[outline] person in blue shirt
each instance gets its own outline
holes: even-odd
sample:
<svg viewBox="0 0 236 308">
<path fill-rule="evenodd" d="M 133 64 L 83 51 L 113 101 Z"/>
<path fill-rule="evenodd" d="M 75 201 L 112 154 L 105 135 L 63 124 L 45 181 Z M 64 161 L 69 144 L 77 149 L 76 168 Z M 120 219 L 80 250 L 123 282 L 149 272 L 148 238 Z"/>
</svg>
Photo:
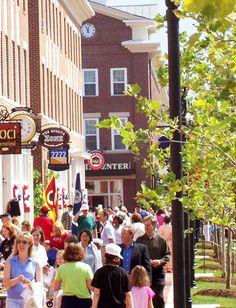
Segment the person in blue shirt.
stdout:
<svg viewBox="0 0 236 308">
<path fill-rule="evenodd" d="M 32 257 L 33 249 L 33 241 L 32 236 L 29 232 L 25 232 L 16 236 L 16 240 L 12 255 L 8 258 L 5 264 L 4 270 L 4 274 L 3 283 L 7 290 L 6 308 L 24 308 L 24 303 L 21 294 L 25 288 L 25 284 L 30 282 L 34 280 L 42 282 L 43 278 L 42 269 L 39 263 Z"/>
<path fill-rule="evenodd" d="M 122 248 L 121 253 L 123 259 L 121 263 L 121 266 L 125 269 L 128 274 L 130 274 L 133 268 L 137 265 L 142 265 L 146 270 L 150 278 L 151 278 L 151 264 L 148 249 L 146 245 L 140 244 L 137 243 L 133 241 L 134 232 L 132 228 L 133 227 L 126 226 L 122 229 L 121 233 L 121 237 L 122 243 L 120 246 Z"/>
</svg>

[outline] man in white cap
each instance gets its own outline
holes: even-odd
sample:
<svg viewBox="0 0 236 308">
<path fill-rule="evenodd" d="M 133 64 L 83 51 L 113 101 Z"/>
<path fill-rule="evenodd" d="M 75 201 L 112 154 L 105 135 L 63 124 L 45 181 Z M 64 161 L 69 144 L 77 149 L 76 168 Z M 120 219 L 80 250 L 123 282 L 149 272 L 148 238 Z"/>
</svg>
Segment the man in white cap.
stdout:
<svg viewBox="0 0 236 308">
<path fill-rule="evenodd" d="M 86 229 L 90 230 L 93 235 L 93 237 L 97 237 L 97 233 L 96 224 L 94 219 L 92 215 L 89 214 L 89 208 L 88 204 L 82 204 L 82 205 L 79 212 L 74 216 L 73 221 L 73 222 L 78 224 L 77 235 L 79 236 L 81 232 L 81 231 Z"/>
</svg>

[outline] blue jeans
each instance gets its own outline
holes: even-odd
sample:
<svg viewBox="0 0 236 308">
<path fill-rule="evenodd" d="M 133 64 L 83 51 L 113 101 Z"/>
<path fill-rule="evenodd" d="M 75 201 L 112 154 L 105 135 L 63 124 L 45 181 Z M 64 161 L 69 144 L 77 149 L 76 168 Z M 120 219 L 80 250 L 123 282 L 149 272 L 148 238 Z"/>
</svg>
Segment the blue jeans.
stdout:
<svg viewBox="0 0 236 308">
<path fill-rule="evenodd" d="M 8 298 L 7 296 L 6 301 L 6 308 L 23 308 L 24 306 L 23 299 L 18 299 Z"/>
</svg>

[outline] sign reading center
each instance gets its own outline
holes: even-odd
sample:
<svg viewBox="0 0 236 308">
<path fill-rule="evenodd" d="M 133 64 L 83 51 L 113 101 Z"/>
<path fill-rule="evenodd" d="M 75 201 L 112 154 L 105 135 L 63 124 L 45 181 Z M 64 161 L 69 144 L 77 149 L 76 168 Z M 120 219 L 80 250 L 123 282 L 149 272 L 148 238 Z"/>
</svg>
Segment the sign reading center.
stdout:
<svg viewBox="0 0 236 308">
<path fill-rule="evenodd" d="M 68 144 L 70 139 L 70 137 L 69 135 L 66 131 L 61 128 L 53 127 L 49 128 L 48 128 L 41 131 L 39 138 L 39 143 L 41 144 L 45 147 L 50 149 L 53 148 L 57 148 L 62 147 Z"/>
<path fill-rule="evenodd" d="M 105 161 L 104 157 L 101 153 L 97 151 L 90 152 L 91 156 L 89 160 L 87 160 L 87 164 L 90 169 L 93 170 L 101 170 L 105 163 Z"/>
</svg>

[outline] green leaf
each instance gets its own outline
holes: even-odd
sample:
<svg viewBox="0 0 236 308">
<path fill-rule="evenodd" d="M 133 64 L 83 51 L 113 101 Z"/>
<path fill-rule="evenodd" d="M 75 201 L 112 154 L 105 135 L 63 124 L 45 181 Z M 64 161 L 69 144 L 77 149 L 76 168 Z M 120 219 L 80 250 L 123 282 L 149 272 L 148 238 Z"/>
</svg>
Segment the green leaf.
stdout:
<svg viewBox="0 0 236 308">
<path fill-rule="evenodd" d="M 196 41 L 198 41 L 201 34 L 202 33 L 195 33 L 191 35 L 188 42 L 190 47 L 194 45 Z"/>
<path fill-rule="evenodd" d="M 184 13 L 181 11 L 177 9 L 173 11 L 177 18 L 182 19 L 180 18 L 185 18 L 186 17 Z"/>
</svg>

